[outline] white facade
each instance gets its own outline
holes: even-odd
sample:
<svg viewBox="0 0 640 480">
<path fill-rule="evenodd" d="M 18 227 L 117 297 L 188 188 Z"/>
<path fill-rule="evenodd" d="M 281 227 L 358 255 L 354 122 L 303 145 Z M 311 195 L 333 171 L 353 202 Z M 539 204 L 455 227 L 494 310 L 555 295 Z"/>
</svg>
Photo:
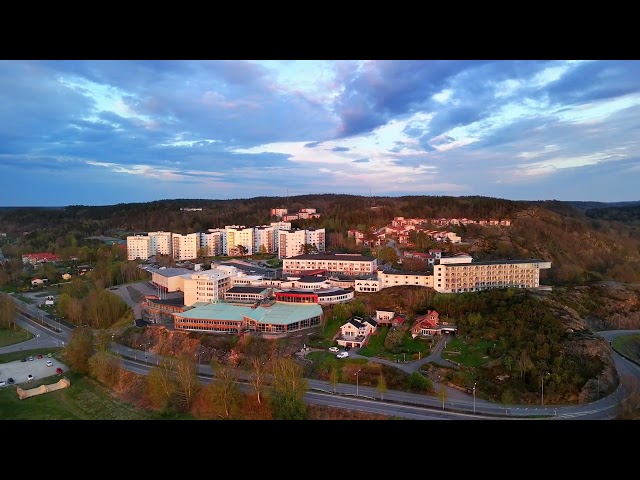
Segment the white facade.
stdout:
<svg viewBox="0 0 640 480">
<path fill-rule="evenodd" d="M 191 260 L 197 258 L 198 250 L 200 242 L 199 233 L 193 233 L 184 235 L 172 233 L 173 260 Z"/>
<path fill-rule="evenodd" d="M 457 255 L 450 257 L 440 257 L 438 264 L 451 264 L 472 263 L 472 258 L 470 255 L 462 254 L 461 255 Z"/>
<path fill-rule="evenodd" d="M 148 235 L 151 239 L 150 256 L 153 256 L 157 254 L 172 255 L 172 232 L 156 231 L 158 232 L 149 232 Z"/>
<path fill-rule="evenodd" d="M 305 230 L 306 234 L 306 243 L 316 246 L 318 252 L 325 252 L 326 241 L 325 239 L 326 235 L 325 230 L 323 227 L 322 229 L 309 229 Z"/>
<path fill-rule="evenodd" d="M 224 297 L 224 293 L 231 287 L 231 277 L 228 272 L 218 269 L 213 269 L 200 272 L 201 273 L 186 274 L 181 276 L 183 282 L 184 302 L 185 306 L 191 306 L 196 303 L 201 302 L 214 302 Z"/>
<path fill-rule="evenodd" d="M 210 229 L 205 233 L 199 233 L 199 248 L 204 251 L 205 256 L 219 256 L 223 254 L 224 237 L 225 231 L 221 229 Z"/>
<path fill-rule="evenodd" d="M 287 258 L 299 255 L 303 252 L 302 248 L 306 242 L 306 230 L 281 230 L 277 232 L 279 237 L 278 246 L 278 258 Z"/>
<path fill-rule="evenodd" d="M 551 267 L 551 261 L 533 260 L 505 260 L 501 261 L 455 264 L 438 264 L 434 266 L 434 289 L 439 292 L 448 293 L 470 292 L 498 288 L 535 288 L 539 287 L 539 269 L 546 269 Z"/>
<path fill-rule="evenodd" d="M 224 255 L 234 255 L 236 247 L 242 245 L 247 249 L 247 255 L 252 255 L 254 252 L 254 230 L 252 227 L 248 228 L 244 226 L 233 225 L 231 226 L 225 226 L 225 247 Z"/>
<path fill-rule="evenodd" d="M 272 226 L 264 226 L 260 226 L 254 227 L 254 253 L 273 253 L 276 251 L 275 244 L 275 237 L 276 229 Z"/>
<path fill-rule="evenodd" d="M 409 271 L 387 273 L 383 271 L 378 271 L 379 289 L 402 285 L 416 285 L 426 287 L 433 287 L 433 275 L 422 272 L 407 272 Z"/>
<path fill-rule="evenodd" d="M 367 257 L 357 254 L 305 254 L 283 259 L 283 274 L 298 274 L 307 270 L 323 269 L 332 274 L 340 274 L 352 276 L 371 275 L 377 271 L 377 260 L 373 257 Z"/>
<path fill-rule="evenodd" d="M 128 260 L 132 260 L 139 259 L 147 260 L 150 256 L 151 240 L 148 235 L 135 235 L 131 236 L 127 236 L 127 256 Z"/>
</svg>

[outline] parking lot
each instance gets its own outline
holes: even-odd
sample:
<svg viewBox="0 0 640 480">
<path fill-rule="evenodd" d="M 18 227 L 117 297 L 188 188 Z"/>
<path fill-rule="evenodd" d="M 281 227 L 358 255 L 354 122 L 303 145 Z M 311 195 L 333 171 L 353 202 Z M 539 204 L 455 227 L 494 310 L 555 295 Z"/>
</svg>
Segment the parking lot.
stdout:
<svg viewBox="0 0 640 480">
<path fill-rule="evenodd" d="M 25 383 L 29 383 L 27 379 L 28 375 L 33 375 L 33 382 L 38 381 L 46 377 L 56 376 L 56 368 L 62 368 L 63 372 L 67 370 L 67 367 L 55 358 L 49 358 L 44 354 L 42 359 L 34 356 L 34 360 L 23 362 L 19 360 L 0 364 L 0 381 L 7 382 L 8 378 L 13 378 L 16 385 Z M 46 364 L 49 359 L 53 363 L 49 368 Z M 52 383 L 56 381 L 52 379 Z"/>
</svg>

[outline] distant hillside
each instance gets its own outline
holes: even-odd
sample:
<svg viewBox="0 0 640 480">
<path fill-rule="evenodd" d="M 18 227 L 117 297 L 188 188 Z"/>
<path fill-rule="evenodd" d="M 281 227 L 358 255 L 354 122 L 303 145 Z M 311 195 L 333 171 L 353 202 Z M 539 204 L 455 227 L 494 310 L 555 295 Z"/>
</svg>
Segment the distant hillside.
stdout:
<svg viewBox="0 0 640 480">
<path fill-rule="evenodd" d="M 270 208 L 286 208 L 293 213 L 301 208 L 316 208 L 321 215 L 318 219 L 292 221 L 293 228 L 326 228 L 327 248 L 336 251 L 362 251 L 364 247 L 357 247 L 347 240 L 347 230 L 352 229 L 369 230 L 387 225 L 397 216 L 428 218 L 511 219 L 510 228 L 471 225 L 464 227 L 449 227 L 462 237 L 466 245 L 441 245 L 451 252 L 466 250 L 477 259 L 540 258 L 552 261 L 552 268 L 541 272 L 542 282 L 557 285 L 609 280 L 634 283 L 640 281 L 640 219 L 640 205 L 584 210 L 574 205 L 599 202 L 518 201 L 476 196 L 459 197 L 443 196 L 366 197 L 352 195 L 318 194 L 289 197 L 259 197 L 233 200 L 179 199 L 105 206 L 71 206 L 63 208 L 30 208 L 0 209 L 0 231 L 19 240 L 16 244 L 2 246 L 5 256 L 14 256 L 31 251 L 63 252 L 84 244 L 84 238 L 94 236 L 124 237 L 132 232 L 144 232 L 162 230 L 185 234 L 232 225 L 256 226 L 271 223 Z M 197 211 L 185 211 L 181 208 L 202 208 Z M 423 251 L 436 245 L 422 244 Z"/>
<path fill-rule="evenodd" d="M 567 203 L 583 211 L 595 209 L 608 208 L 617 207 L 636 206 L 640 206 L 640 201 L 613 202 L 602 202 L 580 201 L 567 201 Z"/>
</svg>

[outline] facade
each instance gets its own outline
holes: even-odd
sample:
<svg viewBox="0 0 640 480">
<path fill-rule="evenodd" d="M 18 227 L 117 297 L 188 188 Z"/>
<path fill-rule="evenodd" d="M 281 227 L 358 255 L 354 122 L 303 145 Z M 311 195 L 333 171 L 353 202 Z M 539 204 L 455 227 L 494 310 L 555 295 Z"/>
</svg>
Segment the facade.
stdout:
<svg viewBox="0 0 640 480">
<path fill-rule="evenodd" d="M 221 229 L 210 229 L 206 232 L 199 233 L 199 247 L 203 252 L 206 257 L 219 256 L 223 254 L 224 237 L 225 231 Z"/>
<path fill-rule="evenodd" d="M 274 253 L 276 249 L 275 246 L 275 235 L 276 229 L 272 226 L 259 226 L 254 228 L 254 252 L 259 253 Z"/>
<path fill-rule="evenodd" d="M 160 292 L 168 293 L 180 291 L 184 291 L 183 280 L 182 275 L 191 274 L 191 270 L 184 268 L 148 268 L 147 270 L 152 275 L 151 282 Z"/>
<path fill-rule="evenodd" d="M 354 280 L 354 290 L 357 292 L 378 292 L 380 289 L 380 282 L 377 278 L 371 277 L 366 278 L 360 278 Z"/>
<path fill-rule="evenodd" d="M 551 262 L 541 260 L 531 259 L 529 260 L 507 260 L 448 264 L 441 263 L 434 266 L 434 289 L 439 292 L 448 293 L 471 292 L 497 288 L 538 288 L 540 271 L 551 267 Z"/>
<path fill-rule="evenodd" d="M 377 269 L 377 261 L 375 257 L 367 257 L 357 254 L 325 254 L 305 254 L 283 259 L 283 274 L 298 274 L 306 270 L 321 269 L 325 270 L 331 274 L 338 274 L 352 276 L 366 275 L 375 273 Z"/>
<path fill-rule="evenodd" d="M 232 225 L 230 226 L 225 226 L 225 237 L 224 254 L 232 256 L 237 254 L 236 248 L 239 246 L 244 246 L 247 251 L 247 255 L 252 255 L 254 252 L 254 229 L 251 227 L 248 228 L 244 226 Z"/>
<path fill-rule="evenodd" d="M 426 314 L 415 318 L 414 323 L 411 329 L 411 334 L 412 338 L 419 336 L 430 336 L 441 335 L 445 333 L 455 333 L 457 330 L 457 326 L 440 321 L 438 312 L 434 310 L 429 310 Z"/>
<path fill-rule="evenodd" d="M 224 293 L 231 288 L 232 284 L 231 279 L 231 275 L 226 271 L 219 269 L 212 269 L 199 272 L 182 275 L 184 296 L 184 305 L 191 306 L 197 303 L 208 303 L 217 301 L 224 297 Z"/>
<path fill-rule="evenodd" d="M 379 289 L 402 285 L 416 285 L 426 287 L 433 287 L 433 274 L 429 272 L 413 271 L 401 271 L 387 272 L 381 270 L 378 271 Z"/>
<path fill-rule="evenodd" d="M 174 299 L 161 299 L 155 295 L 146 295 L 142 301 L 140 302 L 142 319 L 151 323 L 167 323 L 173 321 L 173 314 L 181 312 L 185 310 L 182 298 Z"/>
<path fill-rule="evenodd" d="M 200 241 L 200 235 L 197 233 L 193 233 L 184 235 L 173 233 L 172 236 L 172 258 L 176 260 L 191 260 L 197 258 Z"/>
<path fill-rule="evenodd" d="M 307 303 L 303 304 L 297 304 L 282 302 L 275 302 L 268 306 L 247 306 L 216 302 L 218 303 L 200 304 L 195 305 L 192 309 L 174 315 L 174 326 L 176 330 L 196 331 L 206 333 L 223 333 L 238 334 L 245 330 L 269 334 L 285 334 L 320 326 L 323 314 L 322 309 L 318 304 Z"/>
<path fill-rule="evenodd" d="M 254 303 L 259 302 L 268 298 L 271 291 L 269 288 L 263 287 L 251 287 L 233 286 L 224 293 L 224 299 L 226 302 L 249 303 Z"/>
<path fill-rule="evenodd" d="M 396 312 L 393 310 L 376 310 L 376 320 L 379 326 L 380 325 L 385 325 L 383 324 L 390 325 L 392 321 L 392 319 L 396 316 Z"/>
<path fill-rule="evenodd" d="M 126 240 L 127 244 L 127 260 L 134 260 L 139 259 L 146 260 L 150 257 L 151 241 L 150 237 L 147 235 L 135 235 L 131 236 L 127 236 Z"/>
<path fill-rule="evenodd" d="M 306 242 L 306 234 L 305 230 L 278 230 L 278 258 L 289 258 L 301 254 L 302 249 Z"/>
<path fill-rule="evenodd" d="M 345 303 L 354 299 L 354 291 L 333 287 L 310 291 L 295 289 L 285 290 L 275 293 L 275 297 L 277 301 L 296 303 L 318 303 L 322 305 L 328 304 Z"/>
<path fill-rule="evenodd" d="M 374 333 L 377 328 L 377 322 L 371 318 L 363 319 L 359 317 L 354 317 L 340 327 L 341 331 L 340 336 L 337 340 L 338 345 L 351 348 L 353 347 L 360 348 L 364 346 L 370 334 Z"/>
<path fill-rule="evenodd" d="M 168 255 L 172 256 L 172 232 L 157 231 L 155 232 L 149 232 L 148 235 L 151 239 L 149 256 L 153 256 L 157 254 Z"/>
</svg>

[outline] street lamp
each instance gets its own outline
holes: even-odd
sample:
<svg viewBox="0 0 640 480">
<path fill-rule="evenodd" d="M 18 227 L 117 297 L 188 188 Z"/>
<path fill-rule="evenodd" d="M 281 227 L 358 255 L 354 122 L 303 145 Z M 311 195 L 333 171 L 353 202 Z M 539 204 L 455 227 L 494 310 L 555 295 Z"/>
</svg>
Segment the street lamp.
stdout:
<svg viewBox="0 0 640 480">
<path fill-rule="evenodd" d="M 474 415 L 476 412 L 476 383 L 474 383 L 473 390 L 473 409 Z"/>
<path fill-rule="evenodd" d="M 355 377 L 356 375 L 356 396 L 359 396 L 359 376 L 358 374 L 360 373 L 361 369 L 354 373 Z"/>
<path fill-rule="evenodd" d="M 198 359 L 198 371 L 200 371 L 200 359 L 202 354 L 206 352 L 203 351 L 202 352 L 196 353 L 196 355 Z"/>
<path fill-rule="evenodd" d="M 542 372 L 541 377 L 541 405 L 544 405 L 544 376 L 546 375 L 550 375 L 550 373 L 548 372 Z"/>
<path fill-rule="evenodd" d="M 147 355 L 146 351 L 147 347 L 150 343 L 147 343 L 139 345 L 144 347 L 145 364 L 147 361 Z"/>
</svg>

